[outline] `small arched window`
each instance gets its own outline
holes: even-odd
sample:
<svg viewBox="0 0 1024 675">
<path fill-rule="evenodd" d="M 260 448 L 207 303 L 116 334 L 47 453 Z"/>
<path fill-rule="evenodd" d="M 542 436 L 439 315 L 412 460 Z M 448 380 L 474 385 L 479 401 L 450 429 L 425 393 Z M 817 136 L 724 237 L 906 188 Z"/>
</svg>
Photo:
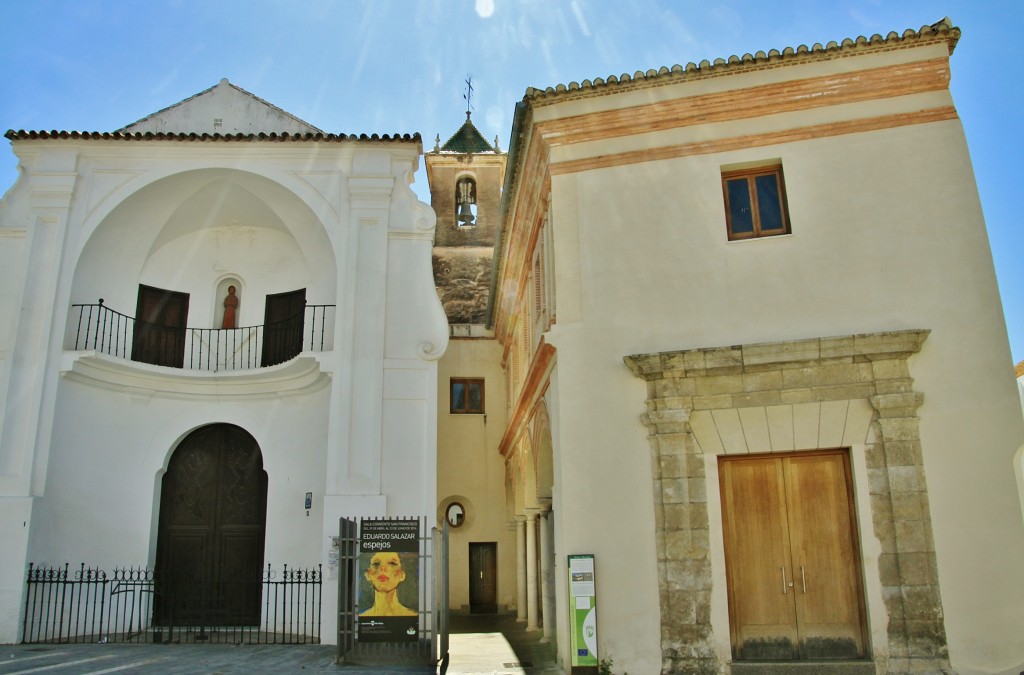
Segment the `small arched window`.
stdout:
<svg viewBox="0 0 1024 675">
<path fill-rule="evenodd" d="M 455 192 L 456 223 L 458 227 L 474 227 L 477 223 L 477 188 L 475 180 L 469 176 L 463 176 L 456 181 Z"/>
</svg>

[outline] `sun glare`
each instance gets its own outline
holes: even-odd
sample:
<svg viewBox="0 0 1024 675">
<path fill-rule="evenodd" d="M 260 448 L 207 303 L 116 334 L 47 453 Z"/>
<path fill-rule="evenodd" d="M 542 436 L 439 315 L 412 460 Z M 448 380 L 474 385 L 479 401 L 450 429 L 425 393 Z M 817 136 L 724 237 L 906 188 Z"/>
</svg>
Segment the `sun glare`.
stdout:
<svg viewBox="0 0 1024 675">
<path fill-rule="evenodd" d="M 490 18 L 493 14 L 495 9 L 494 0 L 476 0 L 475 7 L 475 12 L 482 18 Z"/>
</svg>

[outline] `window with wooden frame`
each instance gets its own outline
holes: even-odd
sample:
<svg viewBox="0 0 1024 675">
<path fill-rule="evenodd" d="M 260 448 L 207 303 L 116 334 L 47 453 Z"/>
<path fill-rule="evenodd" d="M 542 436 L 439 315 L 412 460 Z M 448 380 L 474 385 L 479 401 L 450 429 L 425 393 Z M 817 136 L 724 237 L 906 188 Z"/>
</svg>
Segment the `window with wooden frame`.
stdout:
<svg viewBox="0 0 1024 675">
<path fill-rule="evenodd" d="M 485 412 L 485 395 L 484 378 L 450 378 L 450 414 L 481 414 Z"/>
<path fill-rule="evenodd" d="M 774 165 L 734 171 L 722 171 L 722 181 L 726 212 L 728 240 L 740 240 L 786 234 L 791 232 L 782 166 Z"/>
</svg>

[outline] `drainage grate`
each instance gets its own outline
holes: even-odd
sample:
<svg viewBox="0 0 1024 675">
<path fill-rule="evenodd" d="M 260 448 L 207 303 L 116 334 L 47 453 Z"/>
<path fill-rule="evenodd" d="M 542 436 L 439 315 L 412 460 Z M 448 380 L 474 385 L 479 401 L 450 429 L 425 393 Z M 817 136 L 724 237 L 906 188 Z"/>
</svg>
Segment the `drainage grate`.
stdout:
<svg viewBox="0 0 1024 675">
<path fill-rule="evenodd" d="M 532 667 L 532 662 L 519 662 L 521 663 L 513 662 L 507 662 L 503 663 L 503 667 L 508 668 L 515 668 L 520 667 L 524 668 L 528 667 Z"/>
</svg>

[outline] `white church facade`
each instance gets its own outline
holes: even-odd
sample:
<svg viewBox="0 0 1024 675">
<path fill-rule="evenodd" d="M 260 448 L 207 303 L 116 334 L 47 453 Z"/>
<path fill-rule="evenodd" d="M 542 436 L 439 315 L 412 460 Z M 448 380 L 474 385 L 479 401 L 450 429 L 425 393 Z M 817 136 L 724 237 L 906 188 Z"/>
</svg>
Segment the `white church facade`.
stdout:
<svg viewBox="0 0 1024 675">
<path fill-rule="evenodd" d="M 416 136 L 348 137 L 326 134 L 225 82 L 113 134 L 10 134 L 22 175 L 3 203 L 3 391 L 0 466 L 3 547 L 0 640 L 18 640 L 26 562 L 84 562 L 106 569 L 119 565 L 191 565 L 213 578 L 269 562 L 297 567 L 323 565 L 330 580 L 329 549 L 340 517 L 432 514 L 435 498 L 435 362 L 445 349 L 448 329 L 434 290 L 429 261 L 435 215 L 409 188 L 422 149 Z M 324 635 L 332 636 L 336 592 L 324 593 Z"/>
<path fill-rule="evenodd" d="M 0 532 L 0 643 L 19 640 L 26 564 L 85 560 L 100 566 L 199 558 L 227 566 L 269 562 L 325 566 L 323 640 L 333 640 L 332 540 L 340 517 L 416 515 L 450 523 L 450 608 L 471 614 L 511 612 L 549 641 L 566 673 L 608 659 L 627 672 L 743 673 L 829 662 L 847 672 L 1019 673 L 1024 666 L 1024 522 L 1017 479 L 1024 427 L 988 242 L 966 142 L 948 87 L 959 30 L 946 20 L 922 29 L 527 91 L 517 108 L 507 153 L 481 136 L 470 119 L 446 142 L 425 150 L 418 136 L 336 136 L 317 129 L 226 81 L 115 133 L 8 132 L 22 175 L 0 206 Z M 594 556 L 595 597 L 586 601 L 567 571 L 574 556 Z M 426 166 L 433 204 L 420 203 L 408 185 L 421 160 Z M 207 521 L 189 521 L 196 498 L 224 496 Z M 595 636 L 575 635 L 585 619 Z"/>
</svg>

